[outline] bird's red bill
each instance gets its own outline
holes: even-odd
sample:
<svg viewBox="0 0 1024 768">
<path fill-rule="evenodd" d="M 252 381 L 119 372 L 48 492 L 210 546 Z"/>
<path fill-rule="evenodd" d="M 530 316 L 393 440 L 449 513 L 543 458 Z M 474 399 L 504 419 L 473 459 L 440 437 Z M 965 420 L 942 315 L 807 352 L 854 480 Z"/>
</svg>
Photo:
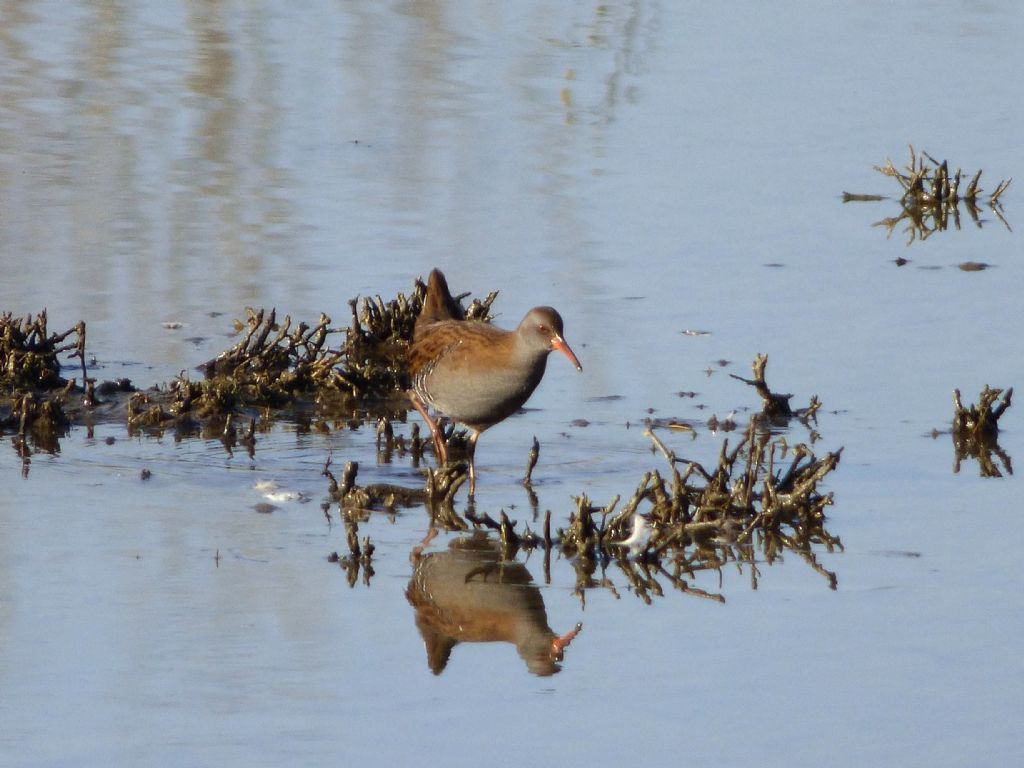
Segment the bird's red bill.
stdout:
<svg viewBox="0 0 1024 768">
<path fill-rule="evenodd" d="M 552 340 L 552 348 L 561 352 L 566 356 L 578 371 L 582 371 L 582 367 L 576 356 L 564 339 L 559 336 L 555 336 Z"/>
</svg>

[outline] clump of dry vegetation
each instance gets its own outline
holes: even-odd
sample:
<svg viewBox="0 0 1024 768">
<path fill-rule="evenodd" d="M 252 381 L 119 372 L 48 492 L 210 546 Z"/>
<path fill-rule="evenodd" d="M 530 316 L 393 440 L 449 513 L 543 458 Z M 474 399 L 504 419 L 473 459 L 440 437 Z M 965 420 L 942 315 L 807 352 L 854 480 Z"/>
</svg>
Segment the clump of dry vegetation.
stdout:
<svg viewBox="0 0 1024 768">
<path fill-rule="evenodd" d="M 405 355 L 422 302 L 426 286 L 418 279 L 411 293 L 386 301 L 379 297 L 350 300 L 351 322 L 347 328 L 331 328 L 331 318 L 322 314 L 316 325 L 294 324 L 289 316 L 278 322 L 275 311 L 249 310 L 242 337 L 236 345 L 201 367 L 205 378 L 196 382 L 183 375 L 170 384 L 170 418 L 180 419 L 187 414 L 204 421 L 244 409 L 263 408 L 285 408 L 299 403 L 314 402 L 323 409 L 337 408 L 349 412 L 358 404 L 373 404 L 382 410 L 405 410 L 404 393 L 409 384 Z M 483 302 L 476 302 L 469 310 L 470 315 L 486 320 L 494 293 Z"/>
<path fill-rule="evenodd" d="M 86 327 L 84 321 L 63 332 L 49 332 L 47 312 L 44 310 L 35 316 L 15 317 L 10 313 L 0 314 L 0 390 L 6 392 L 16 390 L 32 391 L 39 390 L 51 390 L 66 386 L 67 382 L 60 374 L 61 369 L 58 354 L 69 351 L 82 362 L 83 380 L 85 376 L 85 356 Z"/>
<path fill-rule="evenodd" d="M 27 453 L 29 438 L 42 450 L 56 451 L 56 439 L 71 425 L 126 417 L 129 431 L 144 430 L 158 433 L 171 428 L 180 436 L 220 436 L 228 450 L 241 443 L 252 453 L 259 420 L 269 422 L 274 414 L 289 410 L 304 413 L 315 407 L 325 418 L 349 416 L 365 408 L 388 414 L 405 413 L 408 383 L 405 356 L 426 287 L 417 279 L 411 293 L 387 301 L 379 297 L 350 300 L 351 320 L 349 327 L 333 328 L 329 316 L 322 314 L 316 323 L 294 322 L 287 316 L 279 320 L 275 310 L 247 309 L 246 321 L 237 323 L 240 338 L 234 346 L 198 368 L 202 375 L 196 379 L 183 372 L 168 384 L 138 390 L 127 380 L 98 383 L 87 375 L 85 321 L 59 334 L 48 331 L 46 311 L 24 318 L 0 314 L 0 430 L 17 430 Z M 495 292 L 482 301 L 474 301 L 465 314 L 469 317 L 487 320 Z M 63 378 L 60 355 L 68 355 L 81 366 L 81 380 Z"/>
<path fill-rule="evenodd" d="M 50 332 L 46 310 L 34 316 L 16 317 L 9 313 L 0 314 L 0 434 L 8 430 L 16 432 L 15 447 L 23 462 L 23 472 L 27 472 L 28 460 L 31 453 L 30 441 L 43 450 L 50 452 L 56 451 L 59 438 L 66 433 L 71 421 L 65 410 L 69 396 L 75 391 L 75 379 L 67 380 L 61 376 L 60 354 L 70 352 L 81 364 L 83 383 L 81 400 L 92 402 L 94 398 L 93 381 L 86 377 L 85 356 L 86 328 L 84 321 L 62 332 Z"/>
<path fill-rule="evenodd" d="M 986 204 L 995 216 L 1009 229 L 1009 225 L 1003 213 L 1001 198 L 1011 183 L 1010 179 L 1000 181 L 994 190 L 985 197 L 980 185 L 982 169 L 970 175 L 957 168 L 952 172 L 946 159 L 940 162 L 923 150 L 919 155 L 910 145 L 908 165 L 898 169 L 889 158 L 883 166 L 874 166 L 875 170 L 896 180 L 903 191 L 899 199 L 900 211 L 896 216 L 884 218 L 874 225 L 886 228 L 890 237 L 897 227 L 905 222 L 909 245 L 916 240 L 923 240 L 937 232 L 946 230 L 952 225 L 956 230 L 961 228 L 960 209 L 961 202 L 972 223 L 979 227 L 983 225 L 981 205 Z M 843 202 L 877 201 L 886 199 L 884 195 L 843 193 Z"/>
<path fill-rule="evenodd" d="M 684 592 L 698 592 L 687 583 L 698 571 L 717 570 L 730 563 L 747 564 L 756 587 L 759 561 L 770 565 L 788 551 L 798 554 L 827 579 L 830 588 L 836 588 L 836 576 L 818 564 L 813 547 L 822 546 L 829 552 L 842 548 L 840 540 L 825 530 L 825 508 L 833 503 L 833 496 L 818 487 L 838 465 L 842 449 L 818 457 L 805 443 L 790 448 L 782 437 L 774 438 L 752 421 L 741 440 L 730 449 L 728 440 L 723 441 L 716 468 L 708 472 L 699 462 L 678 457 L 651 431 L 646 432 L 669 463 L 667 478 L 657 468 L 646 473 L 630 499 L 620 509 L 618 496 L 604 507 L 596 507 L 584 496 L 579 498 L 568 528 L 559 532 L 561 548 L 586 563 L 611 557 L 628 576 L 635 591 L 643 597 L 661 593 L 658 576 Z"/>
<path fill-rule="evenodd" d="M 322 314 L 316 324 L 294 323 L 288 315 L 279 322 L 275 311 L 248 309 L 240 340 L 230 349 L 200 367 L 204 378 L 195 382 L 183 374 L 169 385 L 171 415 L 180 418 L 186 414 L 205 421 L 244 409 L 263 408 L 283 409 L 301 402 L 343 405 L 390 398 L 407 386 L 403 352 L 412 334 L 412 329 L 422 301 L 424 287 L 418 280 L 410 297 L 402 294 L 386 303 L 380 297 L 351 300 L 352 322 L 348 328 L 332 328 L 330 316 Z"/>
</svg>

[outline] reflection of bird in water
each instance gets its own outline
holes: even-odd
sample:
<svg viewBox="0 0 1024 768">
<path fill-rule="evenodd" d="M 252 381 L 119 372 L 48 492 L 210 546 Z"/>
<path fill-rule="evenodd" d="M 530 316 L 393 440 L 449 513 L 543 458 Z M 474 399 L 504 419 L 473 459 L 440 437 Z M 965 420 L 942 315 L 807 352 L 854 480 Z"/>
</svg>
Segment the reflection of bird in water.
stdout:
<svg viewBox="0 0 1024 768">
<path fill-rule="evenodd" d="M 549 627 L 542 595 L 525 566 L 517 561 L 501 561 L 499 542 L 479 532 L 469 536 L 452 540 L 447 551 L 423 554 L 419 547 L 412 553 L 413 573 L 406 591 L 407 598 L 416 611 L 415 620 L 426 647 L 428 665 L 434 674 L 439 674 L 445 669 L 454 647 L 463 642 L 507 642 L 513 644 L 531 672 L 543 677 L 559 671 L 564 650 L 580 631 L 581 625 L 560 637 Z"/>
<path fill-rule="evenodd" d="M 467 447 L 470 497 L 475 493 L 475 445 L 481 433 L 517 412 L 539 384 L 544 374 L 549 353 L 558 349 L 580 372 L 583 368 L 563 337 L 562 317 L 552 307 L 535 307 L 528 312 L 514 331 L 502 330 L 488 323 L 460 318 L 461 309 L 451 296 L 442 272 L 435 269 L 430 276 L 420 316 L 417 320 L 408 359 L 412 383 L 409 398 L 430 429 L 439 466 L 447 462 L 447 450 L 436 419 L 429 414 L 431 410 L 469 428 L 470 435 Z"/>
<path fill-rule="evenodd" d="M 630 536 L 621 541 L 615 542 L 615 544 L 628 548 L 630 557 L 634 557 L 646 548 L 650 531 L 650 527 L 646 519 L 639 513 L 634 513 L 632 517 L 633 528 Z"/>
</svg>

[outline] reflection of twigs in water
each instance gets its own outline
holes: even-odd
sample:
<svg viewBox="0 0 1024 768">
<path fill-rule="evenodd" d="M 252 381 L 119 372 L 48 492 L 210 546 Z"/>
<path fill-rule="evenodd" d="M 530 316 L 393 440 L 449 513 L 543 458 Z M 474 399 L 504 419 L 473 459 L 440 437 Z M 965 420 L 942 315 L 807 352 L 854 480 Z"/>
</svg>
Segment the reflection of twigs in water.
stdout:
<svg viewBox="0 0 1024 768">
<path fill-rule="evenodd" d="M 959 473 L 963 458 L 975 458 L 979 463 L 979 476 L 984 477 L 1003 477 L 996 458 L 1001 462 L 1006 473 L 1013 476 L 1012 459 L 999 444 L 996 440 L 989 438 L 983 438 L 974 441 L 958 442 L 954 437 L 955 458 L 954 473 Z"/>
<path fill-rule="evenodd" d="M 347 581 L 350 587 L 354 586 L 361 572 L 364 585 L 369 586 L 371 579 L 375 574 L 372 564 L 372 559 L 375 548 L 367 535 L 360 543 L 358 536 L 358 523 L 354 516 L 346 514 L 343 518 L 346 528 L 346 540 L 349 550 L 349 555 L 342 557 L 336 551 L 328 556 L 328 561 L 337 563 L 346 571 Z"/>
<path fill-rule="evenodd" d="M 328 479 L 329 502 L 325 503 L 323 510 L 329 524 L 331 502 L 337 503 L 339 508 L 339 519 L 344 523 L 349 554 L 343 557 L 334 552 L 329 559 L 340 564 L 346 570 L 350 586 L 355 584 L 361 571 L 364 583 L 368 585 L 373 573 L 371 562 L 375 547 L 368 537 L 358 539 L 358 524 L 369 519 L 372 510 L 393 514 L 398 506 L 407 507 L 418 506 L 427 502 L 425 492 L 421 490 L 412 490 L 388 484 L 373 484 L 362 488 L 356 482 L 359 466 L 357 462 L 349 462 L 345 465 L 340 482 L 331 470 L 332 457 L 328 456 L 321 473 Z M 456 527 L 452 520 L 439 514 L 445 527 Z M 452 509 L 451 513 L 462 527 L 466 527 Z"/>
<path fill-rule="evenodd" d="M 968 408 L 963 407 L 960 390 L 954 390 L 954 402 L 955 410 L 952 432 L 955 451 L 954 473 L 958 473 L 963 459 L 967 457 L 975 458 L 979 463 L 979 472 L 982 477 L 1003 477 L 997 462 L 993 457 L 993 453 L 1001 461 L 1008 475 L 1013 473 L 1011 457 L 998 445 L 998 420 L 1011 404 L 1013 390 L 990 389 L 986 384 L 979 396 L 979 403 Z"/>
<path fill-rule="evenodd" d="M 465 530 L 469 527 L 457 514 L 454 507 L 454 497 L 468 476 L 468 465 L 464 462 L 450 462 L 435 470 L 428 468 L 424 470 L 427 476 L 425 504 L 431 516 L 432 523 L 454 530 Z"/>
<path fill-rule="evenodd" d="M 330 498 L 340 503 L 339 517 L 345 525 L 347 545 L 350 553 L 344 557 L 335 552 L 328 557 L 329 562 L 338 562 L 346 572 L 349 586 L 354 586 L 359 575 L 362 571 L 364 584 L 368 586 L 374 573 L 371 563 L 375 548 L 367 535 L 360 543 L 358 536 L 358 521 L 364 519 L 370 496 L 368 492 L 355 486 L 355 480 L 358 470 L 358 462 L 347 462 L 340 485 L 330 469 L 332 457 L 328 456 L 321 473 L 328 478 Z M 323 511 L 330 525 L 329 502 L 324 504 Z"/>
<path fill-rule="evenodd" d="M 908 237 L 907 246 L 917 240 L 923 241 L 936 232 L 947 230 L 951 223 L 956 230 L 962 229 L 958 205 L 944 203 L 940 205 L 931 204 L 921 205 L 904 203 L 898 215 L 894 217 L 888 217 L 874 223 L 873 226 L 886 228 L 890 238 L 897 226 L 906 220 Z M 978 228 L 982 228 L 981 209 L 972 201 L 964 201 L 964 206 L 971 220 Z M 993 206 L 992 211 L 1009 230 L 1009 225 L 998 206 Z"/>
</svg>

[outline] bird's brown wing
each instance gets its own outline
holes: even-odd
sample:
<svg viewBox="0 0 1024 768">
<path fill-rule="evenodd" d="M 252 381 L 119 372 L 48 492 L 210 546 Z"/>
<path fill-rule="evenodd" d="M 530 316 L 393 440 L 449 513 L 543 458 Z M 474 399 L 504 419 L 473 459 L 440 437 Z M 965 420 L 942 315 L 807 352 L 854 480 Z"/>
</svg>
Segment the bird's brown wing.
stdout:
<svg viewBox="0 0 1024 768">
<path fill-rule="evenodd" d="M 486 358 L 492 355 L 500 356 L 513 335 L 484 322 L 448 320 L 425 325 L 409 350 L 410 373 L 415 377 L 435 368 L 439 365 L 456 369 L 478 365 L 486 365 Z"/>
<path fill-rule="evenodd" d="M 460 304 L 451 294 L 446 280 L 442 272 L 436 268 L 430 273 L 424 297 L 422 308 L 415 323 L 414 332 L 414 339 L 419 339 L 430 325 L 447 320 L 462 320 L 465 316 L 464 310 Z"/>
</svg>

